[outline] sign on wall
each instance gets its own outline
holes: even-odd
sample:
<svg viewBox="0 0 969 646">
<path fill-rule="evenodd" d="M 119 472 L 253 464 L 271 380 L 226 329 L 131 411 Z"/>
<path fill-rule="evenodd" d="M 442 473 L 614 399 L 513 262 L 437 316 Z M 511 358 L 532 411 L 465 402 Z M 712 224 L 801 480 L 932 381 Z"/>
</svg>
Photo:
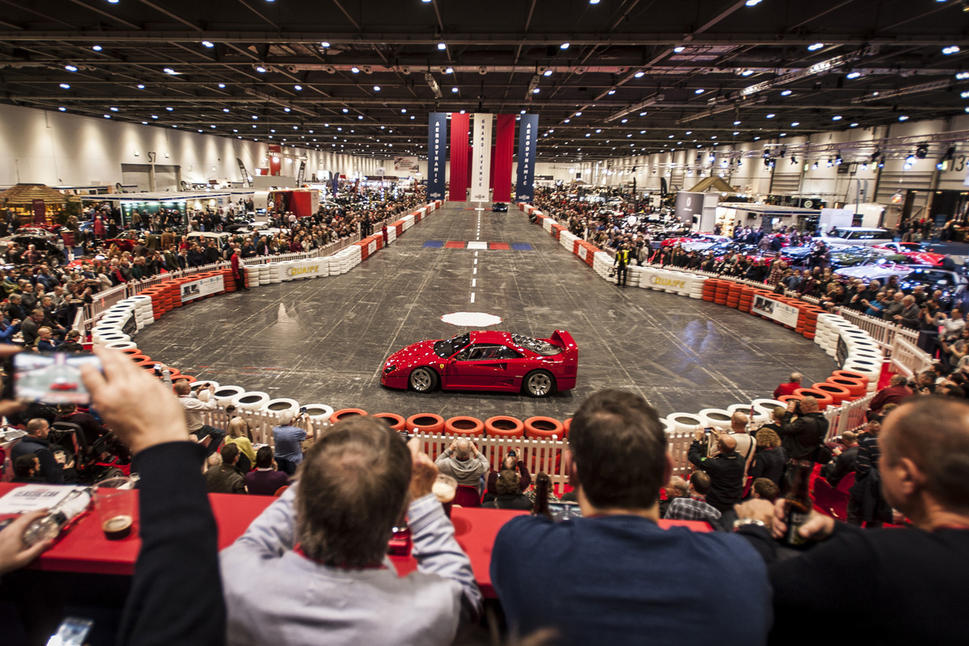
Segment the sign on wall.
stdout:
<svg viewBox="0 0 969 646">
<path fill-rule="evenodd" d="M 782 302 L 760 296 L 755 296 L 752 303 L 751 312 L 761 315 L 785 325 L 796 327 L 799 313 L 798 309 Z"/>
<path fill-rule="evenodd" d="M 417 174 L 419 170 L 418 156 L 394 156 L 394 168 L 395 172 L 411 175 Z"/>
<path fill-rule="evenodd" d="M 224 283 L 222 274 L 204 278 L 190 282 L 181 284 L 181 299 L 183 303 L 224 291 Z"/>
<path fill-rule="evenodd" d="M 490 176 L 491 154 L 492 124 L 492 115 L 487 113 L 474 113 L 473 118 L 473 148 L 471 174 L 471 186 L 470 201 L 485 202 L 490 199 Z"/>
</svg>

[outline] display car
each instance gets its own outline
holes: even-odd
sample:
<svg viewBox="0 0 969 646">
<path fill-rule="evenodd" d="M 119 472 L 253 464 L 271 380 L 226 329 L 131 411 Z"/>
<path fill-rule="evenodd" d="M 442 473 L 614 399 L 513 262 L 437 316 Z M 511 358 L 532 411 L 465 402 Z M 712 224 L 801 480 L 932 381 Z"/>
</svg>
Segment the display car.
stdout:
<svg viewBox="0 0 969 646">
<path fill-rule="evenodd" d="M 64 263 L 63 243 L 60 237 L 53 234 L 36 235 L 17 234 L 0 239 L 0 254 L 6 257 L 7 261 L 14 264 L 22 264 L 26 262 L 22 255 L 32 243 L 43 256 L 43 261 L 55 266 Z"/>
<path fill-rule="evenodd" d="M 833 274 L 852 279 L 860 279 L 867 283 L 873 280 L 877 280 L 883 284 L 893 276 L 897 279 L 902 279 L 912 273 L 913 269 L 911 265 L 892 262 L 886 260 L 860 265 L 844 267 L 835 270 Z"/>
<path fill-rule="evenodd" d="M 927 293 L 931 293 L 937 290 L 941 292 L 939 300 L 944 310 L 953 307 L 964 307 L 967 295 L 967 287 L 969 287 L 969 281 L 962 273 L 931 266 L 922 266 L 918 267 L 912 267 L 912 271 L 899 281 L 900 287 L 907 291 L 918 285 L 922 285 Z"/>
<path fill-rule="evenodd" d="M 493 204 L 492 209 L 493 212 L 508 212 L 508 204 L 501 202 L 497 202 Z"/>
<path fill-rule="evenodd" d="M 933 252 L 918 242 L 892 242 L 874 246 L 875 249 L 905 256 L 911 262 L 923 265 L 942 266 L 947 255 Z"/>
<path fill-rule="evenodd" d="M 666 247 L 680 245 L 684 251 L 703 251 L 716 244 L 724 243 L 728 243 L 732 241 L 729 237 L 717 235 L 709 233 L 695 233 L 688 236 L 674 237 L 668 238 L 662 241 L 662 246 Z"/>
<path fill-rule="evenodd" d="M 578 349 L 571 335 L 566 330 L 555 330 L 549 338 L 538 339 L 523 335 L 499 331 L 472 331 L 447 339 L 422 341 L 408 346 L 392 354 L 382 366 L 381 384 L 389 388 L 410 389 L 424 393 L 439 387 L 443 390 L 485 390 L 509 392 L 524 392 L 533 397 L 545 397 L 556 391 L 567 391 L 575 387 L 578 364 Z"/>
<path fill-rule="evenodd" d="M 856 245 L 871 246 L 888 244 L 893 241 L 892 235 L 887 229 L 872 227 L 833 227 L 831 231 L 819 238 L 829 246 L 846 245 Z"/>
</svg>

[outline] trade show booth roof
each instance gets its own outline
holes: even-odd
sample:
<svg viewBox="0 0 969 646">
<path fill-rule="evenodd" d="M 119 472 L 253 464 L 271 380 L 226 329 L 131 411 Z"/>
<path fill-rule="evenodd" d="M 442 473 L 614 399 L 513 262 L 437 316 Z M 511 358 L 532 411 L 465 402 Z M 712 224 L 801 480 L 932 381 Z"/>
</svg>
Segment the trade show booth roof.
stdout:
<svg viewBox="0 0 969 646">
<path fill-rule="evenodd" d="M 692 193 L 699 193 L 712 191 L 716 192 L 734 194 L 738 193 L 738 190 L 732 187 L 719 176 L 712 176 L 703 179 L 688 191 Z"/>
<path fill-rule="evenodd" d="M 45 185 L 41 184 L 22 183 L 14 186 L 0 193 L 0 204 L 9 205 L 28 205 L 32 204 L 34 200 L 42 200 L 46 202 L 65 204 L 68 200 L 66 195 Z"/>
<path fill-rule="evenodd" d="M 122 193 L 95 195 L 85 195 L 79 196 L 81 200 L 99 202 L 110 201 L 133 202 L 171 202 L 225 198 L 234 198 L 253 194 L 253 190 L 224 190 L 220 191 L 162 192 Z"/>
<path fill-rule="evenodd" d="M 737 202 L 733 203 L 729 202 L 722 202 L 717 205 L 718 208 L 728 208 L 755 213 L 759 215 L 771 215 L 781 217 L 820 215 L 821 211 L 818 209 L 811 209 L 796 207 L 753 203 Z"/>
</svg>

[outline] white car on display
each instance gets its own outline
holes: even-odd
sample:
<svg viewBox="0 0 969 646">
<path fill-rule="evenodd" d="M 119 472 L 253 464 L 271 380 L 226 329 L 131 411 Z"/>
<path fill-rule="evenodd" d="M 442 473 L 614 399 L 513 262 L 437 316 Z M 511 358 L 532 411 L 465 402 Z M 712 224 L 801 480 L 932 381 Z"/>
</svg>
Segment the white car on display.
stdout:
<svg viewBox="0 0 969 646">
<path fill-rule="evenodd" d="M 900 280 L 912 273 L 914 268 L 911 265 L 895 263 L 886 261 L 881 261 L 873 263 L 840 268 L 834 271 L 834 274 L 852 279 L 860 279 L 867 283 L 872 280 L 878 280 L 882 285 L 889 279 L 894 276 Z"/>
<path fill-rule="evenodd" d="M 887 229 L 870 227 L 835 227 L 817 239 L 830 246 L 841 245 L 862 245 L 866 246 L 883 245 L 893 242 L 893 236 Z"/>
</svg>

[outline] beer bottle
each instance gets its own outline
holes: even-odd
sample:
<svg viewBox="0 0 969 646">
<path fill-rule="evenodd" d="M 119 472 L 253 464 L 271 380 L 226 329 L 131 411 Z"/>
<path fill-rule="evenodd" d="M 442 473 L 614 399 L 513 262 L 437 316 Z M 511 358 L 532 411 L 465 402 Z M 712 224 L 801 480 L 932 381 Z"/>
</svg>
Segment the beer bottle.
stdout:
<svg viewBox="0 0 969 646">
<path fill-rule="evenodd" d="M 549 508 L 549 497 L 551 485 L 549 476 L 543 472 L 536 475 L 535 497 L 531 514 L 537 516 L 543 516 L 551 520 L 553 519 L 552 515 Z"/>
<path fill-rule="evenodd" d="M 786 509 L 785 514 L 786 532 L 784 536 L 784 542 L 790 547 L 802 547 L 808 540 L 797 531 L 810 517 L 813 506 L 809 491 L 810 478 L 813 468 L 813 462 L 806 460 L 797 460 L 791 462 L 789 466 L 791 473 L 790 485 L 786 499 Z"/>
</svg>

